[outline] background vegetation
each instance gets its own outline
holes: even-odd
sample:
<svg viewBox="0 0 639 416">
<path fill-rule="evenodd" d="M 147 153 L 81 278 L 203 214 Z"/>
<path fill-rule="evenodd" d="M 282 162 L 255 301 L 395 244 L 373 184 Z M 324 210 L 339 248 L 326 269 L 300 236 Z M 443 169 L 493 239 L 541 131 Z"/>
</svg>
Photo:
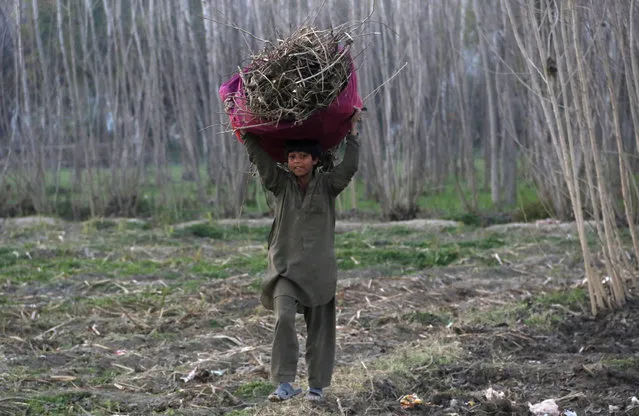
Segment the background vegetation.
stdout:
<svg viewBox="0 0 639 416">
<path fill-rule="evenodd" d="M 636 25 L 639 7 L 635 1 L 537 0 L 522 3 L 509 0 L 385 0 L 366 2 L 281 0 L 273 2 L 235 1 L 87 0 L 1 0 L 0 11 L 0 215 L 46 213 L 77 219 L 107 216 L 152 216 L 164 223 L 203 215 L 238 216 L 245 212 L 269 213 L 263 193 L 251 174 L 244 149 L 226 129 L 226 119 L 216 89 L 267 42 L 306 22 L 325 28 L 349 21 L 362 23 L 353 33 L 360 87 L 368 112 L 363 129 L 365 144 L 359 178 L 338 203 L 342 212 L 356 208 L 389 220 L 428 216 L 452 217 L 479 224 L 553 216 L 577 221 L 585 263 L 593 264 L 587 245 L 584 220 L 595 218 L 599 237 L 605 244 L 602 273 L 618 282 L 632 278 L 639 240 L 631 226 L 632 255 L 625 255 L 616 226 L 636 223 L 639 194 L 636 182 L 639 110 L 639 64 Z M 601 307 L 624 303 L 625 283 L 616 285 L 611 294 L 593 290 L 591 295 Z M 598 282 L 598 271 L 586 266 L 588 277 Z"/>
</svg>

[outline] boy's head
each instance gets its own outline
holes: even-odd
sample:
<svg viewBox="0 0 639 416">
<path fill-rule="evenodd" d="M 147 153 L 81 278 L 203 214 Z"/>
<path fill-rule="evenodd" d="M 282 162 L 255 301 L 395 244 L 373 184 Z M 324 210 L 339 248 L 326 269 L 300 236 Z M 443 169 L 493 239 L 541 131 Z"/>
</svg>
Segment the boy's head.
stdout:
<svg viewBox="0 0 639 416">
<path fill-rule="evenodd" d="M 321 152 L 321 147 L 319 141 L 315 140 L 287 140 L 286 145 L 287 155 L 293 152 L 302 152 L 311 155 L 313 159 L 319 159 Z"/>
<path fill-rule="evenodd" d="M 311 174 L 314 168 L 318 164 L 321 151 L 321 147 L 318 141 L 314 140 L 290 140 L 286 142 L 287 158 L 287 162 L 289 170 L 299 177 L 303 177 Z"/>
</svg>

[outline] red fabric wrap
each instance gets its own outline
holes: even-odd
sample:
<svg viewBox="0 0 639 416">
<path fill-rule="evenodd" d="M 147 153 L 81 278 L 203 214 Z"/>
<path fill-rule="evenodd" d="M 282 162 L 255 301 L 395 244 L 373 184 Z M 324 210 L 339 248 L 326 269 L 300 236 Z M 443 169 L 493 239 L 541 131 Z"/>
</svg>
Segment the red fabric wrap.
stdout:
<svg viewBox="0 0 639 416">
<path fill-rule="evenodd" d="M 298 139 L 314 139 L 319 141 L 324 151 L 338 145 L 350 129 L 350 118 L 354 112 L 354 107 L 361 108 L 363 103 L 358 91 L 355 67 L 351 61 L 351 75 L 347 85 L 331 104 L 328 108 L 313 113 L 309 118 L 298 124 L 286 121 L 280 121 L 277 125 L 267 124 L 252 115 L 247 111 L 242 79 L 238 73 L 219 87 L 219 94 L 224 104 L 233 129 L 243 128 L 247 131 L 261 137 L 260 144 L 276 162 L 286 162 L 285 144 L 287 140 Z M 236 131 L 237 138 L 241 141 L 240 132 Z"/>
</svg>

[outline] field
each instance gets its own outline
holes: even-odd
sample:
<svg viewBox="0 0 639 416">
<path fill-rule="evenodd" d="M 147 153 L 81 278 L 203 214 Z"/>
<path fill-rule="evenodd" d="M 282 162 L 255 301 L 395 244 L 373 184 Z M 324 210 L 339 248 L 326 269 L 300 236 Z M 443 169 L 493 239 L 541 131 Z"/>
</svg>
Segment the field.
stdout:
<svg viewBox="0 0 639 416">
<path fill-rule="evenodd" d="M 577 414 L 639 414 L 635 397 L 639 392 L 639 303 L 633 301 L 617 312 L 591 317 L 579 246 L 573 225 L 548 222 L 475 228 L 451 222 L 421 220 L 402 223 L 338 223 L 336 248 L 340 264 L 338 291 L 338 363 L 333 383 L 323 404 L 311 405 L 298 398 L 284 404 L 264 403 L 271 389 L 268 374 L 273 317 L 258 302 L 259 280 L 266 264 L 267 221 L 196 222 L 155 228 L 136 220 L 94 220 L 77 224 L 48 219 L 24 218 L 4 221 L 0 226 L 0 415 L 8 415 L 392 415 L 527 415 L 529 405 L 553 398 L 562 411 L 572 410 Z M 425 403 L 415 409 L 403 409 L 397 399 L 408 393 L 416 393 Z M 300 384 L 305 388 L 303 356 L 300 357 Z M 490 388 L 504 396 L 488 399 L 485 392 Z"/>
</svg>

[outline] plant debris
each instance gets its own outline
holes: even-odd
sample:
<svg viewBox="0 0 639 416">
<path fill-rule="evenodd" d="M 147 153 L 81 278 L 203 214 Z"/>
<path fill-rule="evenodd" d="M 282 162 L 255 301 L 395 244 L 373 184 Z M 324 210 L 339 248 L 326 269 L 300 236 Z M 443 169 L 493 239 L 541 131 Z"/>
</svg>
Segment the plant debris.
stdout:
<svg viewBox="0 0 639 416">
<path fill-rule="evenodd" d="M 416 394 L 408 394 L 403 396 L 399 399 L 401 407 L 404 409 L 411 409 L 419 406 L 423 404 L 423 400 L 419 398 Z"/>
</svg>

